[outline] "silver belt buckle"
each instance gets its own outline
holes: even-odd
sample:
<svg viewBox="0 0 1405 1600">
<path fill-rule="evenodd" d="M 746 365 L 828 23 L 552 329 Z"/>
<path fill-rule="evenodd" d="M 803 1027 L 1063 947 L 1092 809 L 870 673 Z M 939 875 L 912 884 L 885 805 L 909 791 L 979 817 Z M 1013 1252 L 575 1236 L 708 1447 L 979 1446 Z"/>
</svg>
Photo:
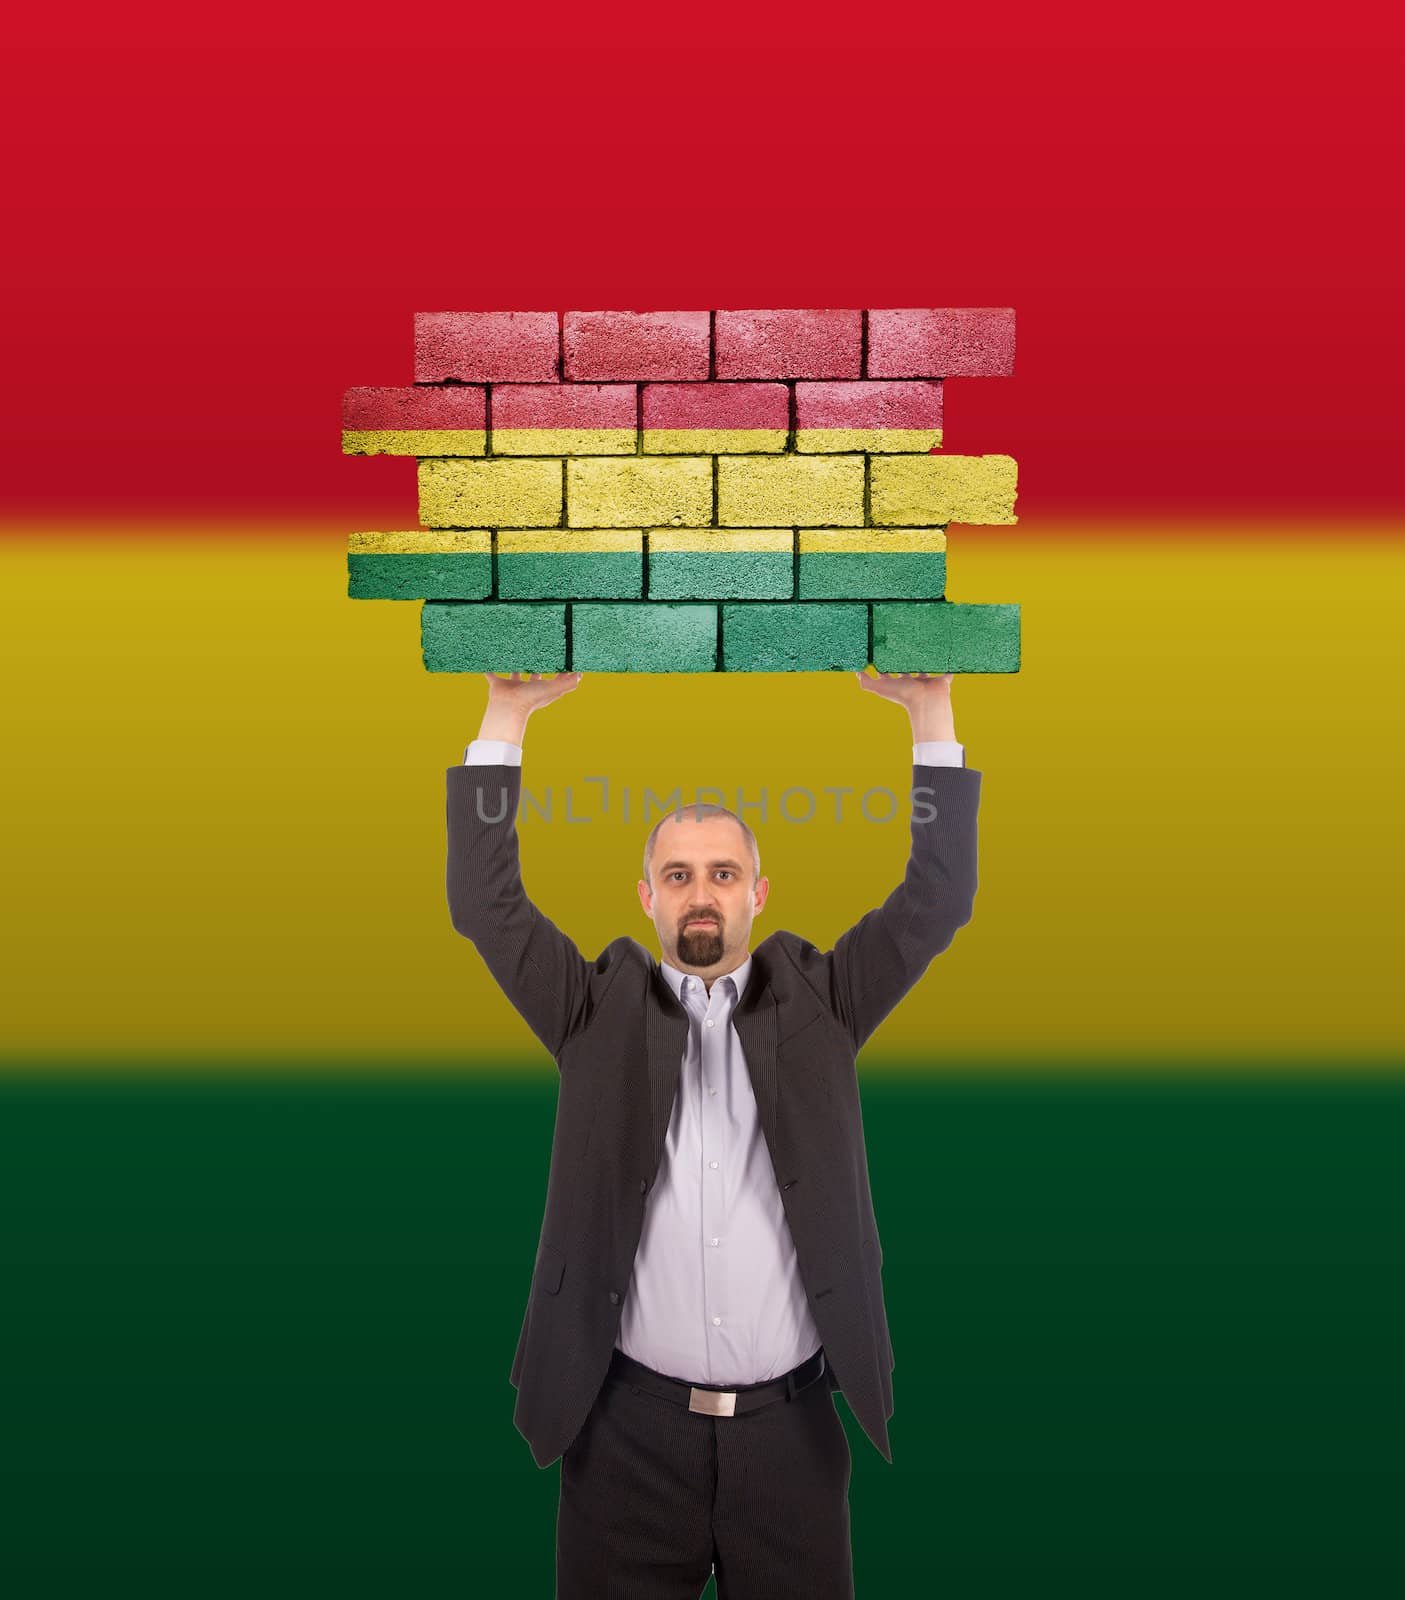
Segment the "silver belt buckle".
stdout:
<svg viewBox="0 0 1405 1600">
<path fill-rule="evenodd" d="M 735 1412 L 736 1393 L 732 1391 L 722 1391 L 690 1387 L 689 1410 L 715 1416 L 733 1416 Z"/>
</svg>

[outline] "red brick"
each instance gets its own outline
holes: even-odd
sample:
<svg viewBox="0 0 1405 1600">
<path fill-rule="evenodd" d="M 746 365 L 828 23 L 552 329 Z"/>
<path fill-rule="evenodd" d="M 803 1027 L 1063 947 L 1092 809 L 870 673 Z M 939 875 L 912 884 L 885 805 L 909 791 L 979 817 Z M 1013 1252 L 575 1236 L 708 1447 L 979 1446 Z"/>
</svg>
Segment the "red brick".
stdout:
<svg viewBox="0 0 1405 1600">
<path fill-rule="evenodd" d="M 361 387 L 348 389 L 343 396 L 342 426 L 349 430 L 366 431 L 444 429 L 484 429 L 486 422 L 485 390 L 481 387 L 462 385 L 443 386 Z"/>
<path fill-rule="evenodd" d="M 415 381 L 436 382 L 451 378 L 472 382 L 510 381 L 521 382 L 555 381 L 559 380 L 559 339 L 557 314 L 553 311 L 492 311 L 488 312 L 422 312 L 415 315 Z"/>
<path fill-rule="evenodd" d="M 710 312 L 704 311 L 640 312 L 605 310 L 565 312 L 563 325 L 566 380 L 705 380 L 709 374 Z"/>
<path fill-rule="evenodd" d="M 910 378 L 960 376 L 1010 376 L 1013 372 L 1015 341 L 1015 314 L 1012 308 L 931 308 L 923 309 L 873 309 L 868 312 L 868 378 Z"/>
<path fill-rule="evenodd" d="M 609 385 L 581 384 L 508 385 L 494 385 L 492 391 L 494 429 L 551 429 L 602 428 L 635 430 L 637 421 L 636 387 L 632 384 Z"/>
<path fill-rule="evenodd" d="M 716 375 L 719 379 L 774 379 L 778 378 L 839 379 L 861 377 L 862 315 L 859 310 L 718 310 L 715 319 Z"/>
<path fill-rule="evenodd" d="M 669 429 L 770 429 L 784 432 L 789 430 L 789 392 L 785 385 L 777 383 L 730 383 L 709 382 L 690 384 L 646 384 L 643 393 L 643 425 L 646 430 Z"/>
<path fill-rule="evenodd" d="M 938 382 L 930 381 L 801 383 L 796 384 L 797 429 L 940 429 L 942 425 L 942 385 Z"/>
</svg>

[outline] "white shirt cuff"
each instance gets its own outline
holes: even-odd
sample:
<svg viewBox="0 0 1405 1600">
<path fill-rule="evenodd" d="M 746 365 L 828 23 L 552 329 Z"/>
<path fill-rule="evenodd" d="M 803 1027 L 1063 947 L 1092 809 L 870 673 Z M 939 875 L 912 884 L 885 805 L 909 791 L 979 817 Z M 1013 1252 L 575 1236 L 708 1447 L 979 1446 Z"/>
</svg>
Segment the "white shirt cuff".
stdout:
<svg viewBox="0 0 1405 1600">
<path fill-rule="evenodd" d="M 465 749 L 464 764 L 500 764 L 522 766 L 523 746 L 509 741 L 490 739 L 473 739 Z"/>
<path fill-rule="evenodd" d="M 465 749 L 464 764 L 497 764 L 522 765 L 523 746 L 509 741 L 488 739 L 474 739 Z M 964 766 L 964 748 L 960 742 L 947 740 L 931 740 L 914 743 L 912 747 L 913 764 Z"/>
</svg>

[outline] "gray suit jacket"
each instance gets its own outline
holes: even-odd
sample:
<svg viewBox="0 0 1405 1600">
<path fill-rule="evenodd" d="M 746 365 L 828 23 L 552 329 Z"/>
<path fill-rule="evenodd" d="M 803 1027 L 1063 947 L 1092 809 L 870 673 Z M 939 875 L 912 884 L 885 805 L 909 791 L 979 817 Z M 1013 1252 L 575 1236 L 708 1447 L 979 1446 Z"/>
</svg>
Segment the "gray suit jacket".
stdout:
<svg viewBox="0 0 1405 1600">
<path fill-rule="evenodd" d="M 509 1380 L 518 1390 L 514 1421 L 542 1468 L 564 1453 L 588 1416 L 612 1358 L 650 1189 L 659 1168 L 688 1036 L 688 1017 L 649 951 L 629 936 L 617 937 L 592 962 L 528 899 L 520 875 L 517 827 L 522 768 L 498 764 L 459 764 L 447 769 L 447 894 L 453 928 L 473 943 L 495 979 L 559 1067 L 558 1099 L 544 1215 L 525 1314 Z M 914 764 L 910 853 L 903 881 L 824 953 L 795 933 L 777 929 L 755 946 L 748 988 L 733 1012 L 807 1293 L 832 1376 L 867 1435 L 888 1461 L 893 1361 L 881 1281 L 882 1253 L 870 1190 L 855 1064 L 858 1049 L 971 917 L 977 885 L 977 818 L 982 774 L 970 768 Z"/>
</svg>

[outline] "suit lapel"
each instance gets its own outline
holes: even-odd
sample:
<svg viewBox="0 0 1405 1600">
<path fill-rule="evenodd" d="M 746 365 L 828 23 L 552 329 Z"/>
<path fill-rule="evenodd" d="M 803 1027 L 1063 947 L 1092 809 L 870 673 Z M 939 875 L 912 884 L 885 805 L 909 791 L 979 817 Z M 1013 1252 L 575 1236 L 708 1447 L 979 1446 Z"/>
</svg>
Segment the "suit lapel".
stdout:
<svg viewBox="0 0 1405 1600">
<path fill-rule="evenodd" d="M 754 955 L 752 980 L 733 1014 L 733 1022 L 741 1039 L 768 1151 L 775 1152 L 778 1089 L 777 1050 L 777 1006 L 768 980 L 758 986 Z"/>
<path fill-rule="evenodd" d="M 646 1037 L 651 1108 L 651 1158 L 656 1164 L 661 1154 L 677 1091 L 682 1059 L 688 1044 L 689 1017 L 654 961 L 646 1006 Z M 775 1150 L 778 1088 L 777 1006 L 764 963 L 753 950 L 751 974 L 745 991 L 732 1016 L 740 1038 L 768 1149 Z"/>
<path fill-rule="evenodd" d="M 646 1006 L 646 1036 L 651 1107 L 649 1172 L 656 1171 L 662 1152 L 667 1129 L 677 1091 L 682 1059 L 687 1046 L 689 1021 L 686 1010 L 671 990 L 655 961 Z"/>
</svg>

